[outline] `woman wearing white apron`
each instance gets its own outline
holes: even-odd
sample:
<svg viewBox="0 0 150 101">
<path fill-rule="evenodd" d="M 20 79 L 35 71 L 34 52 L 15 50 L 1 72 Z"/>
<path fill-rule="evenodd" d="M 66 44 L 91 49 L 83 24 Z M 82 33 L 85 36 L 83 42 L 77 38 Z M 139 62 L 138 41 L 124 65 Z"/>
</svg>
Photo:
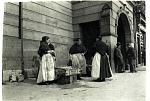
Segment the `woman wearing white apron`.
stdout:
<svg viewBox="0 0 150 101">
<path fill-rule="evenodd" d="M 39 54 L 41 59 L 40 63 L 39 74 L 38 72 L 37 83 L 39 84 L 44 83 L 49 84 L 47 83 L 52 83 L 54 81 L 55 77 L 55 69 L 54 71 L 55 63 L 55 59 L 54 46 L 51 44 L 48 36 L 44 36 L 43 38 L 42 36 L 42 41 L 40 42 L 40 46 L 38 51 L 38 55 Z"/>
<path fill-rule="evenodd" d="M 91 76 L 96 79 L 98 79 L 95 81 L 105 81 L 105 78 L 108 78 L 112 76 L 112 73 L 109 61 L 109 58 L 106 52 L 107 52 L 108 47 L 107 46 L 102 40 L 101 42 L 101 37 L 100 35 L 97 39 L 96 44 L 95 42 L 94 48 L 96 52 L 92 62 L 92 67 Z"/>
<path fill-rule="evenodd" d="M 75 38 L 77 39 L 74 39 L 75 43 L 74 46 L 73 44 L 69 51 L 70 57 L 71 57 L 72 65 L 73 68 L 76 68 L 82 73 L 77 76 L 77 79 L 82 79 L 79 77 L 86 75 L 86 60 L 84 54 L 86 53 L 86 49 L 83 44 L 82 44 L 80 39 L 79 38 Z"/>
</svg>

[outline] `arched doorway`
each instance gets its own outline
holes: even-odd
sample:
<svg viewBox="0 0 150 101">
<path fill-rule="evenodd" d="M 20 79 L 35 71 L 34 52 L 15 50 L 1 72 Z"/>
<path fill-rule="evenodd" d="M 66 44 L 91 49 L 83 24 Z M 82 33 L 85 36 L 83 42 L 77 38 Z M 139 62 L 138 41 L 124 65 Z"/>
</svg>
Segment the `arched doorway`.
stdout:
<svg viewBox="0 0 150 101">
<path fill-rule="evenodd" d="M 117 33 L 118 38 L 117 36 L 117 42 L 120 42 L 121 44 L 121 50 L 123 55 L 124 61 L 124 67 L 125 65 L 126 63 L 127 65 L 127 54 L 126 56 L 127 47 L 126 47 L 128 42 L 129 44 L 131 41 L 131 33 L 130 26 L 127 16 L 123 13 L 121 13 L 118 20 Z"/>
</svg>

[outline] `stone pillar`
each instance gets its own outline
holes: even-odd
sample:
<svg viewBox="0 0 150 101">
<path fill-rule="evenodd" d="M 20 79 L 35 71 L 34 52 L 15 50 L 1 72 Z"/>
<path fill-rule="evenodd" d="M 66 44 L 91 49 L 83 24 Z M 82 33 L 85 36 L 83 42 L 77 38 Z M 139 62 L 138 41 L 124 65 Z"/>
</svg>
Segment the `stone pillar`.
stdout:
<svg viewBox="0 0 150 101">
<path fill-rule="evenodd" d="M 117 35 L 115 35 L 115 27 L 111 25 L 113 24 L 111 24 L 112 16 L 111 17 L 112 13 L 111 9 L 108 4 L 105 4 L 102 9 L 101 13 L 100 24 L 101 31 L 100 32 L 102 36 L 102 40 L 110 47 L 110 52 L 109 50 L 110 54 L 110 60 L 112 71 L 115 72 L 114 59 L 114 49 L 116 45 L 117 41 Z"/>
<path fill-rule="evenodd" d="M 117 41 L 117 37 L 112 35 L 108 35 L 110 36 L 102 36 L 102 40 L 109 46 L 110 50 L 109 52 L 110 52 L 109 60 L 110 60 L 111 67 L 113 72 L 115 72 L 114 58 L 114 49 L 116 46 Z"/>
</svg>

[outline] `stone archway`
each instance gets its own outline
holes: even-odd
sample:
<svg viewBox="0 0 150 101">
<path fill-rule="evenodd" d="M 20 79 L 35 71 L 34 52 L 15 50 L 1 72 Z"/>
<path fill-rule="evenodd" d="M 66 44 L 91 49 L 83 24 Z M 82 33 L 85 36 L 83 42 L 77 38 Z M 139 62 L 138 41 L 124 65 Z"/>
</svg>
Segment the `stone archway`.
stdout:
<svg viewBox="0 0 150 101">
<path fill-rule="evenodd" d="M 114 57 L 114 49 L 116 46 L 117 41 L 123 41 L 121 43 L 125 44 L 124 45 L 124 50 L 122 49 L 124 52 L 125 62 L 126 60 L 125 54 L 126 50 L 126 44 L 132 42 L 134 42 L 133 26 L 132 22 L 131 18 L 132 19 L 129 15 L 128 9 L 127 9 L 125 5 L 124 5 L 118 9 L 117 14 L 116 16 L 115 16 L 116 12 L 113 12 L 111 6 L 107 5 L 109 4 L 104 4 L 104 5 L 100 14 L 100 32 L 102 36 L 102 40 L 107 43 L 110 47 L 111 49 L 110 56 L 111 64 L 113 72 L 115 72 Z M 121 26 L 122 29 L 124 29 L 124 33 L 117 34 L 118 30 L 119 27 L 117 26 Z M 124 41 L 120 40 L 119 40 L 118 35 L 120 38 L 121 36 Z M 115 19 L 115 23 L 113 22 L 114 18 L 113 20 L 114 15 L 116 18 Z M 122 23 L 122 24 L 119 23 L 123 22 Z M 123 36 L 124 34 L 124 38 Z M 126 62 L 125 63 L 126 65 Z"/>
<path fill-rule="evenodd" d="M 116 31 L 117 37 L 117 42 L 120 42 L 121 44 L 121 49 L 123 56 L 124 60 L 124 64 L 127 64 L 127 54 L 126 56 L 127 47 L 126 47 L 128 43 L 133 42 L 132 31 L 131 32 L 131 27 L 128 17 L 125 13 L 123 13 L 123 12 L 119 14 L 117 21 Z"/>
<path fill-rule="evenodd" d="M 125 38 L 126 43 L 128 43 L 133 42 L 132 37 L 132 36 L 131 32 L 132 34 L 130 24 L 128 19 L 126 15 L 123 13 L 121 13 L 118 18 L 116 29 L 118 31 L 116 33 L 119 38 L 119 35 L 123 35 Z M 117 41 L 122 41 L 118 39 L 117 39 Z M 118 32 L 121 31 L 123 32 Z"/>
<path fill-rule="evenodd" d="M 118 28 L 119 24 L 118 26 L 120 19 L 122 22 L 124 23 L 122 23 L 124 27 L 123 27 L 125 30 L 125 37 L 126 43 L 134 42 L 133 28 L 132 24 L 133 26 L 133 24 L 129 15 L 129 13 L 126 9 L 126 6 L 122 6 L 124 7 L 120 7 L 120 9 L 118 10 L 116 19 L 115 24 L 116 27 L 115 28 L 116 32 L 115 30 L 115 33 L 118 37 L 118 32 L 117 34 L 118 30 L 117 32 Z"/>
</svg>

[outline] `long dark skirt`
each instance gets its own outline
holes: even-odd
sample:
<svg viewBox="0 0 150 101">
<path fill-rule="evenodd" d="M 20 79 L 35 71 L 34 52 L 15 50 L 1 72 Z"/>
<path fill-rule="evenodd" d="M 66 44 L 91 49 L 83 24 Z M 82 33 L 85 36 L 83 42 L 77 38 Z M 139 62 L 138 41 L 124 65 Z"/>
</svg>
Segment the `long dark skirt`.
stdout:
<svg viewBox="0 0 150 101">
<path fill-rule="evenodd" d="M 91 76 L 94 78 L 98 78 L 102 79 L 111 77 L 112 75 L 112 73 L 110 65 L 109 59 L 107 54 L 103 56 L 101 56 L 97 51 L 93 59 L 92 63 L 92 67 Z"/>
<path fill-rule="evenodd" d="M 100 79 L 102 79 L 112 77 L 112 73 L 110 65 L 108 56 L 106 55 L 102 56 L 101 55 L 100 68 L 101 66 L 100 71 Z"/>
</svg>

